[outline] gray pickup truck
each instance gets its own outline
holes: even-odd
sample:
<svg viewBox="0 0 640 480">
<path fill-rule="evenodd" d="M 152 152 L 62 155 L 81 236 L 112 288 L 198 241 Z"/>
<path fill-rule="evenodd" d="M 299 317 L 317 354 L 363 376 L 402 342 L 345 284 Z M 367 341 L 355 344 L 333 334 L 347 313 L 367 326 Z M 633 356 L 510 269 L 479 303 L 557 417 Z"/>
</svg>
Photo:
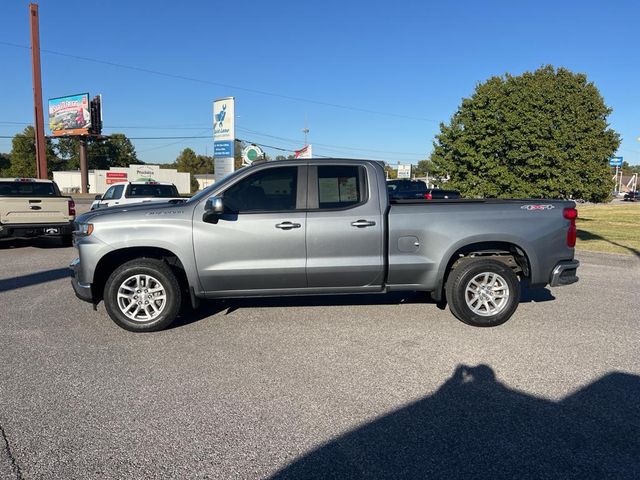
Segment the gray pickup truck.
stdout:
<svg viewBox="0 0 640 480">
<path fill-rule="evenodd" d="M 132 331 L 155 331 L 168 327 L 178 315 L 183 298 L 196 307 L 201 299 L 297 295 L 379 293 L 395 291 L 428 291 L 437 303 L 447 302 L 454 316 L 473 326 L 496 326 L 510 319 L 519 304 L 521 282 L 533 287 L 568 285 L 577 281 L 578 262 L 574 258 L 577 213 L 574 202 L 558 200 L 389 200 L 383 167 L 379 162 L 365 160 L 325 159 L 264 162 L 240 169 L 179 205 L 139 205 L 102 209 L 77 217 L 74 241 L 80 256 L 70 265 L 74 271 L 72 282 L 77 297 L 96 305 L 103 299 L 108 313 L 119 326 Z"/>
</svg>

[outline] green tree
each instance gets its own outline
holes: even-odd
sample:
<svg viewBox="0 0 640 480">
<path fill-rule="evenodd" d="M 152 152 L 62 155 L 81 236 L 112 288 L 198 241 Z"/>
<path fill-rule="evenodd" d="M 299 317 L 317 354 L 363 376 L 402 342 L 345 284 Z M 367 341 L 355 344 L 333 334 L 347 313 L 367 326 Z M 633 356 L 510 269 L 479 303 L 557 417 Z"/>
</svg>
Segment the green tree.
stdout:
<svg viewBox="0 0 640 480">
<path fill-rule="evenodd" d="M 125 134 L 119 133 L 115 133 L 104 139 L 87 139 L 87 163 L 89 169 L 108 169 L 111 167 L 124 167 L 137 164 L 144 164 L 138 158 L 131 140 L 127 138 Z M 65 169 L 79 169 L 79 139 L 75 137 L 60 138 L 57 147 L 58 153 L 61 158 L 65 160 Z"/>
<path fill-rule="evenodd" d="M 640 165 L 630 165 L 627 161 L 623 161 L 622 169 L 623 175 L 632 175 L 635 173 L 640 173 Z"/>
<path fill-rule="evenodd" d="M 10 155 L 6 153 L 0 153 L 0 177 L 5 177 L 9 175 L 9 169 L 11 164 Z"/>
<path fill-rule="evenodd" d="M 427 173 L 431 174 L 433 170 L 433 166 L 431 161 L 427 159 L 423 160 L 420 160 L 417 164 L 413 166 L 412 171 L 413 175 L 417 177 L 426 177 Z"/>
<path fill-rule="evenodd" d="M 191 174 L 191 188 L 192 192 L 198 191 L 198 183 L 195 177 L 196 174 L 211 174 L 214 170 L 214 162 L 212 157 L 202 155 L 198 155 L 190 148 L 185 148 L 178 156 L 172 168 L 176 168 L 180 172 L 186 172 Z"/>
<path fill-rule="evenodd" d="M 36 158 L 35 135 L 35 129 L 31 126 L 27 126 L 22 133 L 16 134 L 12 140 L 12 150 L 10 156 L 10 165 L 7 170 L 7 175 L 15 177 L 36 177 Z M 45 142 L 46 146 L 46 154 L 48 169 L 48 177 L 52 179 L 52 171 L 58 168 L 60 163 L 50 140 L 46 138 Z"/>
<path fill-rule="evenodd" d="M 620 136 L 608 126 L 607 117 L 612 111 L 606 105 L 596 86 L 582 74 L 576 74 L 564 68 L 545 67 L 516 76 L 493 77 L 477 86 L 471 98 L 464 99 L 448 125 L 441 124 L 431 157 L 435 174 L 442 177 L 451 176 L 446 188 L 459 189 L 465 196 L 579 198 L 599 202 L 607 199 L 613 187 L 608 160 L 619 147 Z"/>
<path fill-rule="evenodd" d="M 385 173 L 388 179 L 396 179 L 397 177 L 397 170 L 385 163 L 384 168 Z"/>
</svg>

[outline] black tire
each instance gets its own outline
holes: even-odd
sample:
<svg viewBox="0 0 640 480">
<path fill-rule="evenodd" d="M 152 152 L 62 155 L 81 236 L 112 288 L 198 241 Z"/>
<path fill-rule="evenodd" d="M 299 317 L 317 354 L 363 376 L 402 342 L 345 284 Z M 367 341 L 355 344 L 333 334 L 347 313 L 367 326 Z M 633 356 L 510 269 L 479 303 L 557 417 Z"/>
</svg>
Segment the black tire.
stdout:
<svg viewBox="0 0 640 480">
<path fill-rule="evenodd" d="M 60 237 L 60 242 L 63 247 L 69 247 L 73 246 L 73 237 L 70 233 L 69 235 L 65 235 Z"/>
<path fill-rule="evenodd" d="M 512 269 L 500 261 L 484 258 L 475 258 L 464 260 L 450 272 L 445 288 L 447 301 L 453 315 L 466 324 L 481 327 L 491 327 L 503 324 L 511 317 L 519 305 L 520 297 L 520 283 L 518 277 Z M 497 313 L 493 315 L 487 310 L 490 305 L 486 304 L 485 312 L 477 313 L 468 305 L 467 298 L 473 303 L 473 299 L 477 297 L 475 293 L 468 293 L 467 288 L 471 281 L 483 273 L 499 275 L 504 282 L 504 286 L 507 290 L 508 296 L 496 309 Z M 503 296 L 505 291 L 501 290 Z"/>
<path fill-rule="evenodd" d="M 161 260 L 146 258 L 140 258 L 128 262 L 120 266 L 109 276 L 104 289 L 104 299 L 106 310 L 113 321 L 124 329 L 135 332 L 151 332 L 165 329 L 170 326 L 175 319 L 180 309 L 181 303 L 181 290 L 179 282 L 169 266 Z M 118 303 L 118 292 L 125 281 L 136 275 L 148 276 L 157 281 L 163 287 L 165 302 L 158 316 L 149 320 L 135 320 L 127 316 L 121 309 Z M 140 297 L 141 301 L 136 303 L 140 304 L 144 300 Z M 134 303 L 133 299 L 130 304 Z"/>
</svg>

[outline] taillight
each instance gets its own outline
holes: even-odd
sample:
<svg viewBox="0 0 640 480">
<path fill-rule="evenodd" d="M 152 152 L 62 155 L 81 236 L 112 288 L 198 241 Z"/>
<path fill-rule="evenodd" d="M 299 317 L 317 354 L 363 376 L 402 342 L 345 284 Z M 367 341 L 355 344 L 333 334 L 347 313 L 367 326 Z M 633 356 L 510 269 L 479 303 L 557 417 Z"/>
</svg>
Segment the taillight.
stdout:
<svg viewBox="0 0 640 480">
<path fill-rule="evenodd" d="M 68 215 L 70 216 L 74 216 L 76 215 L 76 211 L 75 204 L 74 200 L 70 199 L 69 201 L 68 199 Z"/>
<path fill-rule="evenodd" d="M 563 217 L 571 222 L 567 233 L 567 246 L 571 248 L 575 247 L 577 235 L 576 220 L 578 216 L 578 211 L 574 208 L 564 208 L 563 211 Z"/>
<path fill-rule="evenodd" d="M 433 199 L 431 198 L 433 198 L 431 193 L 429 192 L 428 192 L 424 194 L 424 199 L 431 200 Z"/>
</svg>

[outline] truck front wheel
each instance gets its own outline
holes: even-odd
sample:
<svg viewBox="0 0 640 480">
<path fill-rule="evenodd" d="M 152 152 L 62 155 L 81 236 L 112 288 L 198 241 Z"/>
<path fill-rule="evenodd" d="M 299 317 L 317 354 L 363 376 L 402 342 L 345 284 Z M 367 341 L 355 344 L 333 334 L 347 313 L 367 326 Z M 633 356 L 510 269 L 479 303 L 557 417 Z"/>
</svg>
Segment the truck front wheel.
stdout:
<svg viewBox="0 0 640 480">
<path fill-rule="evenodd" d="M 517 308 L 520 300 L 520 284 L 517 276 L 513 270 L 500 261 L 484 258 L 475 258 L 463 261 L 460 265 L 452 270 L 446 284 L 446 296 L 452 313 L 463 322 L 473 326 L 488 327 L 500 325 L 508 320 L 513 314 Z"/>
<path fill-rule="evenodd" d="M 170 268 L 161 260 L 145 258 L 130 261 L 120 266 L 109 276 L 104 289 L 104 299 L 106 310 L 114 322 L 124 329 L 136 332 L 150 332 L 165 329 L 173 322 L 177 315 L 181 304 L 181 291 L 179 283 Z"/>
</svg>

